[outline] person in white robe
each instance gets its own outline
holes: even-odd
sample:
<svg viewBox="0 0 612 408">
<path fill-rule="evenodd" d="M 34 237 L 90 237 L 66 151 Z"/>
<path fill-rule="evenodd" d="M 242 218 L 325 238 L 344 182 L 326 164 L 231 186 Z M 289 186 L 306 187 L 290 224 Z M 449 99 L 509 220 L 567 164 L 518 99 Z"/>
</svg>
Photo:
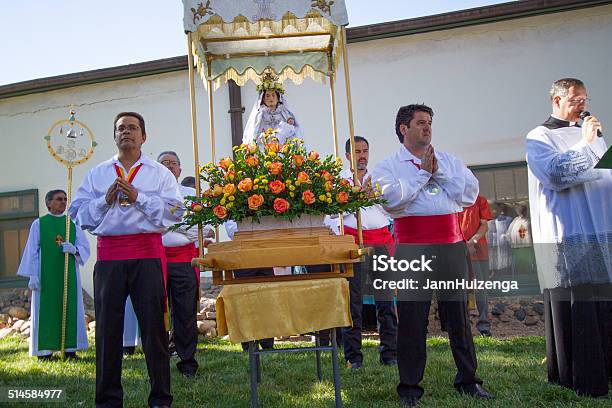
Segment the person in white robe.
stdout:
<svg viewBox="0 0 612 408">
<path fill-rule="evenodd" d="M 40 317 L 41 299 L 41 291 L 46 290 L 41 285 L 41 253 L 40 230 L 40 219 L 36 219 L 31 225 L 27 243 L 23 253 L 17 275 L 29 279 L 28 286 L 31 291 L 31 324 L 29 348 L 29 355 L 47 358 L 51 356 L 53 352 L 58 350 L 39 349 L 39 331 L 41 327 Z M 75 228 L 76 235 L 74 245 L 64 241 L 61 247 L 63 252 L 70 252 L 75 259 L 76 295 L 76 322 L 76 347 L 66 347 L 65 352 L 67 357 L 76 357 L 75 351 L 88 348 L 87 329 L 85 323 L 80 269 L 88 260 L 90 253 L 89 243 L 83 231 L 79 228 Z M 66 193 L 62 190 L 53 190 L 46 194 L 45 200 L 50 216 L 63 219 L 58 223 L 64 225 L 63 230 L 56 232 L 63 237 L 65 233 L 65 225 Z M 59 274 L 63 276 L 63 269 Z"/>
<path fill-rule="evenodd" d="M 583 82 L 574 78 L 564 78 L 554 82 L 550 92 L 552 114 L 545 122 L 528 133 L 526 139 L 531 224 L 540 286 L 544 297 L 547 349 L 548 381 L 571 389 L 582 395 L 597 397 L 608 395 L 608 381 L 612 374 L 612 309 L 612 204 L 612 173 L 610 169 L 599 169 L 594 167 L 607 149 L 604 139 L 597 134 L 602 132 L 602 125 L 596 117 L 585 113 L 582 125 L 578 124 L 588 101 L 586 88 Z"/>
</svg>

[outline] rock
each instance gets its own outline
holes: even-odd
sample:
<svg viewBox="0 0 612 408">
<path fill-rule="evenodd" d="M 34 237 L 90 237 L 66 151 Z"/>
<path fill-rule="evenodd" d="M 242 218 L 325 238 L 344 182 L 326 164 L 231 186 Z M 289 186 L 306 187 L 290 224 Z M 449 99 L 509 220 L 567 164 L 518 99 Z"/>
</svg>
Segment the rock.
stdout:
<svg viewBox="0 0 612 408">
<path fill-rule="evenodd" d="M 520 299 L 522 300 L 519 300 L 520 305 L 524 307 L 529 306 L 530 302 L 531 301 L 524 299 Z"/>
<path fill-rule="evenodd" d="M 526 314 L 529 316 L 538 316 L 538 314 L 532 309 L 530 308 L 526 310 Z"/>
<path fill-rule="evenodd" d="M 514 311 L 514 318 L 519 321 L 524 321 L 526 317 L 526 314 L 524 309 L 520 308 L 520 309 Z"/>
<path fill-rule="evenodd" d="M 212 337 L 217 337 L 217 332 L 215 328 L 211 328 L 208 333 L 209 336 Z"/>
<path fill-rule="evenodd" d="M 504 314 L 512 318 L 514 318 L 514 311 L 510 310 L 512 309 L 507 308 L 504 312 Z"/>
<path fill-rule="evenodd" d="M 29 326 L 27 329 L 22 331 L 21 334 L 26 338 L 30 337 L 30 333 L 31 333 Z"/>
<path fill-rule="evenodd" d="M 206 312 L 202 311 L 202 312 L 197 314 L 197 319 L 198 321 L 205 320 L 206 320 Z"/>
<path fill-rule="evenodd" d="M 6 327 L 6 323 L 0 322 L 0 329 L 2 329 Z"/>
<path fill-rule="evenodd" d="M 12 328 L 17 331 L 21 331 L 20 330 L 22 326 L 25 322 L 24 320 L 17 320 L 17 321 L 13 323 Z"/>
<path fill-rule="evenodd" d="M 7 314 L 0 314 L 0 323 L 8 323 L 9 315 Z"/>
<path fill-rule="evenodd" d="M 23 301 L 19 300 L 16 300 L 12 302 L 12 306 L 20 307 L 24 307 L 24 305 L 25 305 Z"/>
<path fill-rule="evenodd" d="M 12 317 L 22 320 L 24 320 L 28 318 L 28 311 L 22 307 L 14 306 L 9 308 L 8 314 Z"/>
<path fill-rule="evenodd" d="M 524 324 L 528 326 L 532 326 L 537 324 L 539 320 L 537 317 L 533 316 L 527 316 L 525 319 Z"/>
<path fill-rule="evenodd" d="M 206 312 L 206 319 L 209 320 L 216 320 L 216 312 Z"/>
<path fill-rule="evenodd" d="M 510 310 L 515 311 L 521 309 L 521 305 L 518 303 L 513 303 L 508 306 L 508 307 Z"/>
<path fill-rule="evenodd" d="M 88 324 L 88 329 L 92 331 L 95 330 L 95 321 L 93 321 Z"/>
<path fill-rule="evenodd" d="M 202 310 L 207 312 L 210 311 L 215 311 L 216 309 L 216 303 L 214 299 L 203 298 L 200 303 Z"/>
<path fill-rule="evenodd" d="M 11 327 L 7 327 L 0 330 L 0 340 L 5 338 L 10 335 L 14 334 L 17 331 Z"/>
<path fill-rule="evenodd" d="M 501 315 L 505 312 L 506 308 L 504 304 L 502 303 L 497 303 L 493 308 L 491 312 L 492 314 L 497 316 Z"/>
<path fill-rule="evenodd" d="M 22 332 L 22 333 L 27 330 L 29 330 L 31 326 L 31 322 L 29 321 L 30 320 L 26 321 L 21 325 L 20 332 Z"/>
<path fill-rule="evenodd" d="M 93 315 L 86 312 L 85 311 L 84 317 L 86 325 L 88 326 L 91 322 L 95 321 L 95 319 Z"/>
<path fill-rule="evenodd" d="M 505 323 L 509 322 L 511 321 L 511 317 L 506 314 L 501 314 L 503 315 L 499 315 L 499 320 Z"/>
<path fill-rule="evenodd" d="M 538 314 L 542 316 L 544 313 L 544 307 L 543 303 L 535 302 L 532 307 L 534 311 Z"/>
<path fill-rule="evenodd" d="M 197 322 L 198 332 L 198 333 L 203 334 L 205 334 L 213 328 L 216 328 L 216 322 L 212 320 L 203 320 Z"/>
</svg>

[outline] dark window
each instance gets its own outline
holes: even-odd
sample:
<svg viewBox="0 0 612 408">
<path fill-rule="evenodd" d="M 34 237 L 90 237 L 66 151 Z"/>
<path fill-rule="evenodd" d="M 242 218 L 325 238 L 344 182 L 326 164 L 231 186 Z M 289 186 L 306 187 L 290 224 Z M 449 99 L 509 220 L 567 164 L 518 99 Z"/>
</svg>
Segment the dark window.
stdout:
<svg viewBox="0 0 612 408">
<path fill-rule="evenodd" d="M 17 277 L 16 273 L 26 244 L 31 224 L 38 216 L 38 190 L 26 190 L 23 191 L 0 193 L 0 286 L 5 287 L 25 287 L 27 283 L 26 279 Z"/>
</svg>

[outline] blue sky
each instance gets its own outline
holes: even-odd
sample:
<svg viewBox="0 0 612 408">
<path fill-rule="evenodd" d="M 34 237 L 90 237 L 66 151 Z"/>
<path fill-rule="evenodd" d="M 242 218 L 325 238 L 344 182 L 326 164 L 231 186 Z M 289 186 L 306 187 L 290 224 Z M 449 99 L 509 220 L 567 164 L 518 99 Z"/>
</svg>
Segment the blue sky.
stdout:
<svg viewBox="0 0 612 408">
<path fill-rule="evenodd" d="M 0 72 L 0 85 L 46 77 L 171 57 L 186 54 L 186 39 L 182 27 L 182 2 L 178 0 L 48 0 L 26 0 L 12 1 L 4 0 L 0 6 L 0 46 L 3 63 Z M 405 0 L 346 0 L 350 26 L 357 26 L 430 15 L 504 2 L 487 0 L 431 0 L 427 1 Z"/>
</svg>

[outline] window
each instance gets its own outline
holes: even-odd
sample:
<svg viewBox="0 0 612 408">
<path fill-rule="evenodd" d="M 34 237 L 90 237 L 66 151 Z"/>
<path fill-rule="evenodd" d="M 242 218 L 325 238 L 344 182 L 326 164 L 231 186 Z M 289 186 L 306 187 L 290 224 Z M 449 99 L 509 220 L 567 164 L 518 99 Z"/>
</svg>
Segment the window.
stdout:
<svg viewBox="0 0 612 408">
<path fill-rule="evenodd" d="M 494 220 L 489 221 L 487 236 L 489 269 L 493 279 L 505 279 L 510 278 L 518 280 L 521 294 L 532 294 L 539 293 L 537 278 L 535 258 L 532 245 L 528 209 L 528 187 L 527 166 L 525 162 L 514 162 L 510 163 L 470 167 L 479 182 L 481 195 L 489 201 Z M 523 216 L 519 217 L 522 212 Z"/>
<path fill-rule="evenodd" d="M 24 191 L 0 193 L 0 287 L 25 287 L 27 284 L 27 280 L 17 277 L 16 274 L 22 254 L 26 244 L 29 232 L 30 225 L 38 216 L 38 190 L 24 190 Z"/>
</svg>

